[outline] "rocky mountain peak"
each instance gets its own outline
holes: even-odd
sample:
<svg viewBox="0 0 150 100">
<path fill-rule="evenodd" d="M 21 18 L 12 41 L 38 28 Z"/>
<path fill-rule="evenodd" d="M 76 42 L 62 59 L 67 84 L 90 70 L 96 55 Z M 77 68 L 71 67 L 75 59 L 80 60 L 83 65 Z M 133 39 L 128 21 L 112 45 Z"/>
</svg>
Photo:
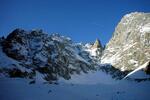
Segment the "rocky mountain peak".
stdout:
<svg viewBox="0 0 150 100">
<path fill-rule="evenodd" d="M 135 13 L 128 14 L 124 16 L 118 24 L 113 35 L 113 36 L 107 45 L 102 58 L 102 63 L 109 63 L 123 71 L 128 70 L 133 70 L 137 68 L 139 66 L 150 60 L 150 21 L 150 13 L 146 13 L 134 12 Z"/>
<path fill-rule="evenodd" d="M 102 46 L 100 40 L 97 38 L 93 46 L 91 47 L 94 48 L 102 48 Z"/>
<path fill-rule="evenodd" d="M 69 79 L 71 74 L 83 72 L 86 72 L 90 70 L 96 70 L 96 67 L 99 66 L 98 63 L 99 61 L 94 58 L 99 56 L 97 53 L 93 56 L 90 51 L 91 51 L 91 48 L 84 46 L 86 45 L 81 44 L 73 43 L 71 39 L 68 37 L 63 36 L 57 33 L 52 34 L 50 35 L 46 34 L 41 30 L 34 30 L 28 31 L 21 29 L 15 29 L 14 31 L 10 33 L 7 37 L 0 42 L 0 55 L 6 55 L 8 56 L 6 57 L 4 56 L 2 57 L 8 59 L 7 57 L 9 57 L 9 61 L 4 61 L 7 63 L 0 66 L 5 69 L 11 77 L 16 77 L 14 76 L 23 77 L 30 77 L 30 74 L 33 78 L 36 75 L 35 71 L 36 71 L 45 75 L 42 77 L 46 80 L 54 80 L 58 78 L 58 77 L 62 77 L 66 79 Z M 97 47 L 101 47 L 98 41 L 95 45 L 97 45 Z M 101 50 L 97 52 L 101 53 Z M 9 65 L 6 64 L 9 63 Z"/>
</svg>

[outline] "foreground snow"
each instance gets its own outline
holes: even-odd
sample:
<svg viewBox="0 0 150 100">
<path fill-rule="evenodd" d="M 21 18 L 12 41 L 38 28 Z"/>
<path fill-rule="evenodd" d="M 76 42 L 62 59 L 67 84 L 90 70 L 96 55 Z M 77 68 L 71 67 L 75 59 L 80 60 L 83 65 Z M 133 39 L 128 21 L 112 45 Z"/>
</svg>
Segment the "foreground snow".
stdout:
<svg viewBox="0 0 150 100">
<path fill-rule="evenodd" d="M 76 75 L 69 81 L 65 81 L 61 80 L 58 85 L 52 84 L 44 84 L 40 82 L 38 82 L 34 84 L 29 84 L 30 80 L 15 78 L 16 79 L 4 78 L 0 78 L 0 96 L 1 100 L 149 100 L 149 94 L 150 88 L 149 86 L 150 82 L 148 81 L 144 81 L 139 83 L 131 81 L 124 80 L 120 81 L 116 81 L 110 78 L 110 76 L 105 74 L 102 72 L 96 72 L 98 73 L 81 74 L 80 76 Z M 99 75 L 99 80 L 98 78 Z M 105 77 L 106 79 L 103 78 Z"/>
<path fill-rule="evenodd" d="M 72 78 L 70 80 L 60 79 L 59 82 L 67 83 L 74 84 L 80 84 L 85 85 L 83 84 L 89 85 L 104 84 L 113 84 L 117 82 L 119 82 L 113 79 L 112 78 L 110 75 L 108 75 L 105 73 L 101 71 L 96 71 L 98 72 L 94 72 L 82 73 L 78 75 L 79 74 L 72 75 Z"/>
</svg>

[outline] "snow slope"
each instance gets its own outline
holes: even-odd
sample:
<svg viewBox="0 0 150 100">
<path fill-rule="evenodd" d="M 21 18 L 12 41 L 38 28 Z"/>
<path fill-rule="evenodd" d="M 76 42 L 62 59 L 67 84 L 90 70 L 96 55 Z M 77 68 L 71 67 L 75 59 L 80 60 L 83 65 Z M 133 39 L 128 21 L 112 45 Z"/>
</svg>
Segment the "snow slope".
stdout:
<svg viewBox="0 0 150 100">
<path fill-rule="evenodd" d="M 65 83 L 69 84 L 67 83 L 74 84 L 80 84 L 85 85 L 86 84 L 91 85 L 95 85 L 100 83 L 105 84 L 113 84 L 117 82 L 116 80 L 112 79 L 111 75 L 109 75 L 104 72 L 100 71 L 95 71 L 97 72 L 91 72 L 78 74 L 72 75 L 70 80 L 60 79 L 59 82 Z"/>
<path fill-rule="evenodd" d="M 139 79 L 150 78 L 150 75 L 148 75 L 143 71 L 145 67 L 146 68 L 149 63 L 150 62 L 146 62 L 146 63 L 136 69 L 128 74 L 128 75 L 125 76 L 124 79 L 128 77 L 131 78 Z"/>
<path fill-rule="evenodd" d="M 0 78 L 0 94 L 1 100 L 149 100 L 149 94 L 150 88 L 149 86 L 150 82 L 148 81 L 141 82 L 139 83 L 131 81 L 127 81 L 127 80 L 113 82 L 113 84 L 111 84 L 111 80 L 103 82 L 103 79 L 98 81 L 100 82 L 96 84 L 91 83 L 93 82 L 92 81 L 97 81 L 96 79 L 91 81 L 91 78 L 88 80 L 88 76 L 86 79 L 92 84 L 85 83 L 88 81 L 86 81 L 79 80 L 83 78 L 74 79 L 72 79 L 77 81 L 79 82 L 75 82 L 74 84 L 70 82 L 66 83 L 67 82 L 59 82 L 59 84 L 58 85 L 52 84 L 45 84 L 41 83 L 29 84 L 29 80 L 14 78 L 16 79 L 4 78 Z M 90 76 L 91 76 L 91 72 L 90 74 L 86 74 Z M 103 75 L 104 76 L 100 76 L 100 78 L 105 76 Z M 79 81 L 82 81 L 80 85 L 80 83 Z M 108 78 L 107 76 L 104 77 Z M 109 82 L 109 84 L 106 83 Z"/>
<path fill-rule="evenodd" d="M 17 65 L 18 63 L 18 62 L 12 59 L 7 56 L 6 55 L 6 54 L 2 52 L 2 47 L 0 45 L 0 68 L 3 68 L 1 67 L 6 68 L 12 68 L 13 63 L 14 64 Z"/>
</svg>

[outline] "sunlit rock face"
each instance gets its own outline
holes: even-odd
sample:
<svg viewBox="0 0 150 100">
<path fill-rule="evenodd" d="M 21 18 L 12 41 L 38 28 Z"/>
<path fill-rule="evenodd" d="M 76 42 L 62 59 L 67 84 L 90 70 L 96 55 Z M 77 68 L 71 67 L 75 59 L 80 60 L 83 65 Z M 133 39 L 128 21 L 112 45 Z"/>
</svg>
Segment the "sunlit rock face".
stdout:
<svg viewBox="0 0 150 100">
<path fill-rule="evenodd" d="M 92 47 L 93 49 L 96 48 L 101 48 L 102 49 L 103 48 L 101 43 L 99 39 L 96 39 L 96 40 Z"/>
<path fill-rule="evenodd" d="M 129 70 L 133 70 L 137 68 L 143 64 L 148 61 L 150 61 L 150 13 L 146 13 L 134 12 L 135 13 L 131 13 L 124 16 L 118 24 L 113 35 L 113 36 L 107 45 L 101 60 L 102 63 L 109 63 L 115 67 L 118 68 L 123 71 Z"/>
<path fill-rule="evenodd" d="M 90 44 L 87 43 L 84 47 L 86 48 L 86 51 L 90 53 L 90 54 L 93 58 L 94 59 L 100 61 L 102 54 L 104 48 L 103 47 L 99 39 L 96 39 L 95 42 L 96 43 Z"/>
</svg>

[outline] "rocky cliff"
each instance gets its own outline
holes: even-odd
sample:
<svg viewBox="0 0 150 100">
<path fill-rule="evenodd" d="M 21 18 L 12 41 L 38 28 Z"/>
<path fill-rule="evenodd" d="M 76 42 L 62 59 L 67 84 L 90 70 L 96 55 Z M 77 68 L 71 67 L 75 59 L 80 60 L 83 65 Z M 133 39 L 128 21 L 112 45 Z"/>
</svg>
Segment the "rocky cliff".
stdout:
<svg viewBox="0 0 150 100">
<path fill-rule="evenodd" d="M 109 42 L 106 46 L 106 48 L 103 54 L 101 62 L 104 63 L 108 63 L 112 65 L 116 68 L 120 69 L 122 71 L 128 71 L 133 70 L 137 68 L 142 65 L 148 61 L 150 61 L 150 13 L 143 13 L 135 12 L 126 15 L 123 17 L 117 26 L 114 33 L 113 32 L 113 36 Z"/>
</svg>

